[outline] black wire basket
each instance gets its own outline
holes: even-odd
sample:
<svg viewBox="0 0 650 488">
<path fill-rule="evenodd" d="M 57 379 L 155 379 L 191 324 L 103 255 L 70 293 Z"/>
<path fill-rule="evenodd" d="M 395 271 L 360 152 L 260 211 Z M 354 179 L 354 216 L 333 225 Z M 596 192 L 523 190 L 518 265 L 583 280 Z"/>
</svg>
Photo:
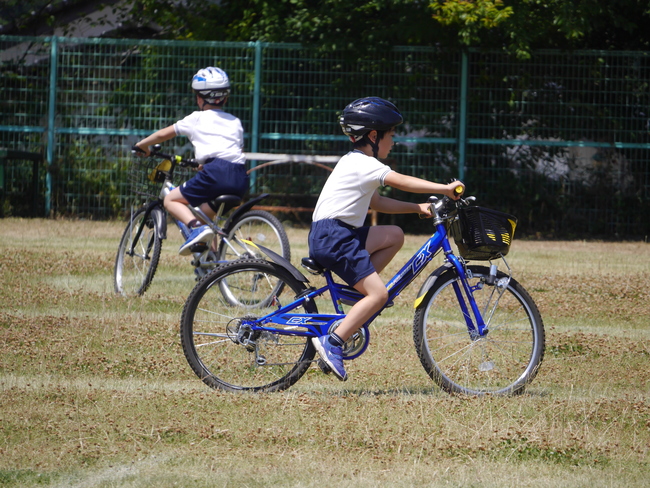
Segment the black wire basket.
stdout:
<svg viewBox="0 0 650 488">
<path fill-rule="evenodd" d="M 460 256 L 467 260 L 474 260 L 485 261 L 495 259 L 507 255 L 514 236 L 514 232 L 517 224 L 517 218 L 509 214 L 478 206 L 458 208 L 457 218 L 452 221 L 449 232 L 457 245 Z"/>
<path fill-rule="evenodd" d="M 171 168 L 172 164 L 170 160 L 161 160 L 153 158 L 134 158 L 128 174 L 128 179 L 132 198 L 137 202 L 143 202 L 158 199 L 161 191 L 162 185 Z M 191 177 L 189 169 L 177 165 L 174 169 L 173 179 L 179 182 L 185 181 Z"/>
<path fill-rule="evenodd" d="M 131 165 L 128 176 L 130 187 L 130 193 L 133 199 L 137 201 L 144 201 L 157 199 L 161 189 L 162 183 L 157 182 L 155 177 L 151 176 L 155 174 L 159 161 L 149 158 L 134 158 Z"/>
</svg>

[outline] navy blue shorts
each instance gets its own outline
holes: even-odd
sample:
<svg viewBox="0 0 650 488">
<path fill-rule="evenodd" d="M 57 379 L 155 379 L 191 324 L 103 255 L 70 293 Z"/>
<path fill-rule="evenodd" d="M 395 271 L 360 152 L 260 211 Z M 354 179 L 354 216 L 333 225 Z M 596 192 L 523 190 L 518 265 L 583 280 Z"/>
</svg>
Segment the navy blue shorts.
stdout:
<svg viewBox="0 0 650 488">
<path fill-rule="evenodd" d="M 219 196 L 229 194 L 243 197 L 249 188 L 249 178 L 246 172 L 246 168 L 244 164 L 233 163 L 222 159 L 215 158 L 206 162 L 201 170 L 189 180 L 183 183 L 180 187 L 181 194 L 190 205 L 195 207 L 215 199 Z"/>
<path fill-rule="evenodd" d="M 324 219 L 312 223 L 308 239 L 310 256 L 322 266 L 335 273 L 350 286 L 354 286 L 358 282 L 376 271 L 370 260 L 370 255 L 365 248 L 369 227 L 355 228 L 337 219 Z"/>
</svg>

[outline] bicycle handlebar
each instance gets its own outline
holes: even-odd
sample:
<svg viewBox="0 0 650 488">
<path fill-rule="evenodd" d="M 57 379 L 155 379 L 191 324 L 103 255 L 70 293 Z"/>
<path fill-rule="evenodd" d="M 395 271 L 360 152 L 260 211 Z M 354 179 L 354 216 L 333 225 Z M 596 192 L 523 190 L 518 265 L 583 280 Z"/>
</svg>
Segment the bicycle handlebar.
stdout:
<svg viewBox="0 0 650 488">
<path fill-rule="evenodd" d="M 476 200 L 476 196 L 469 196 L 465 198 L 460 198 L 457 200 L 453 200 L 446 196 L 439 198 L 435 196 L 432 196 L 427 200 L 431 207 L 433 217 L 449 218 L 458 208 L 472 205 Z M 428 218 L 423 215 L 418 215 L 422 219 Z"/>
<path fill-rule="evenodd" d="M 157 144 L 153 146 L 153 147 L 150 153 L 150 157 L 155 157 L 163 159 L 168 159 L 173 162 L 183 167 L 187 167 L 198 168 L 201 164 L 194 159 L 184 159 L 177 155 L 171 155 L 160 152 L 161 146 Z M 145 151 L 135 144 L 131 149 L 133 154 L 143 155 Z"/>
</svg>

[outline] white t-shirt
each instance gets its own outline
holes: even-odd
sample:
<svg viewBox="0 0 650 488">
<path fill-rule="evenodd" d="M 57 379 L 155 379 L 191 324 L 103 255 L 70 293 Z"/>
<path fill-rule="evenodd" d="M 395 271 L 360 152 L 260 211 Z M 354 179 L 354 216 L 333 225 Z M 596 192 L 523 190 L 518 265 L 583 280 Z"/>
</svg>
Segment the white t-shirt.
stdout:
<svg viewBox="0 0 650 488">
<path fill-rule="evenodd" d="M 244 143 L 244 135 L 241 121 L 235 116 L 221 110 L 208 110 L 204 111 L 196 111 L 174 124 L 174 128 L 177 135 L 183 135 L 188 137 L 194 146 L 195 157 L 200 163 L 209 158 L 220 158 L 235 163 L 243 164 L 247 161 L 242 151 Z"/>
<path fill-rule="evenodd" d="M 313 221 L 328 219 L 338 219 L 354 227 L 363 227 L 371 199 L 376 189 L 384 185 L 385 178 L 393 169 L 374 158 L 366 155 L 359 151 L 352 151 L 340 159 L 325 184 L 321 192 L 312 217 Z"/>
</svg>

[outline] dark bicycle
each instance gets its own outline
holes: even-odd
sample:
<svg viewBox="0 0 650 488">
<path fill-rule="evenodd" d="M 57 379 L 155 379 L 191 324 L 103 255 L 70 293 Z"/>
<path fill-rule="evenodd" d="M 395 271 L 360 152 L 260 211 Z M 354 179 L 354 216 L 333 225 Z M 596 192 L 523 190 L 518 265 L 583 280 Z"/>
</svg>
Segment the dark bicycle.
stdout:
<svg viewBox="0 0 650 488">
<path fill-rule="evenodd" d="M 114 287 L 116 292 L 125 296 L 144 294 L 152 281 L 159 262 L 163 241 L 167 236 L 168 214 L 163 205 L 164 198 L 174 187 L 174 174 L 177 168 L 195 168 L 200 165 L 196 161 L 162 153 L 158 145 L 153 148 L 150 158 L 135 158 L 130 176 L 133 194 L 146 198 L 144 205 L 133 210 L 118 247 L 114 270 Z M 253 206 L 269 195 L 263 194 L 242 204 L 242 199 L 235 195 L 221 195 L 213 201 L 214 207 L 219 209 L 214 218 L 210 219 L 197 207 L 188 206 L 196 217 L 210 226 L 215 235 L 213 242 L 194 249 L 192 263 L 198 280 L 220 265 L 241 258 L 258 258 L 264 256 L 257 248 L 247 242 L 259 243 L 290 261 L 290 244 L 284 228 L 278 219 L 266 211 L 252 210 Z M 181 221 L 173 220 L 185 239 L 190 234 L 187 228 Z"/>
</svg>

